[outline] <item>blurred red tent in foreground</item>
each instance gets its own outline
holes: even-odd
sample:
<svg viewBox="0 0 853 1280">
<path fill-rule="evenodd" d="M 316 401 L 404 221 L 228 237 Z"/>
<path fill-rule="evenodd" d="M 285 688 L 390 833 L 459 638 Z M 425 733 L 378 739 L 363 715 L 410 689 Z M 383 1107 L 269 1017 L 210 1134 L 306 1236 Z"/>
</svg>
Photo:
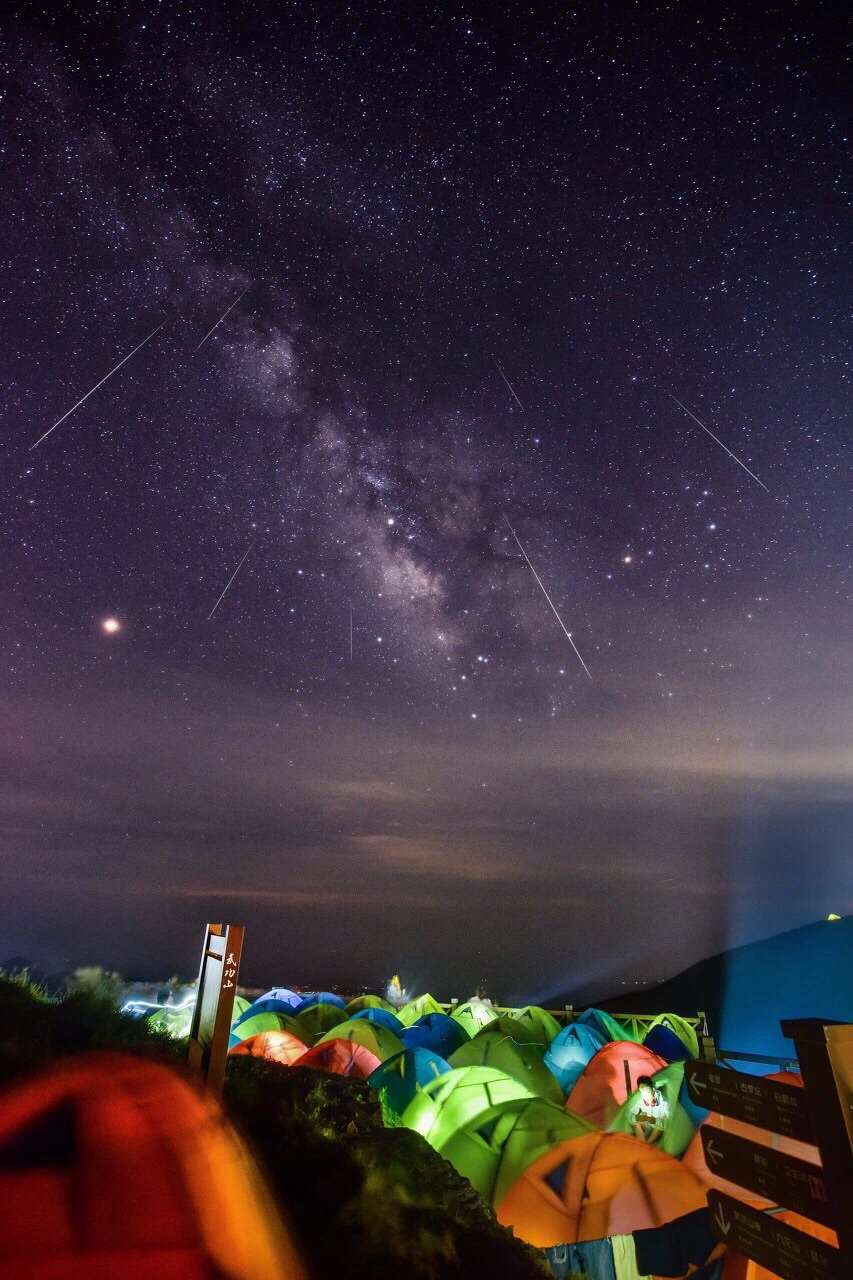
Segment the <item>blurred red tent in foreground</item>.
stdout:
<svg viewBox="0 0 853 1280">
<path fill-rule="evenodd" d="M 0 1280 L 233 1280 L 305 1280 L 306 1274 L 256 1167 L 216 1104 L 167 1067 L 118 1053 L 97 1053 L 75 1057 L 0 1098 Z"/>
<path fill-rule="evenodd" d="M 706 1192 L 698 1178 L 673 1157 L 628 1135 L 594 1133 L 559 1143 L 527 1167 L 497 1206 L 498 1221 L 529 1243 L 544 1249 L 558 1244 L 597 1240 L 660 1226 L 707 1206 Z"/>
<path fill-rule="evenodd" d="M 381 1066 L 381 1059 L 368 1049 L 354 1041 L 339 1039 L 332 1039 L 316 1045 L 293 1062 L 294 1066 L 318 1068 L 334 1074 L 365 1079 Z"/>
<path fill-rule="evenodd" d="M 267 1031 L 256 1034 L 239 1043 L 229 1050 L 229 1056 L 241 1056 L 246 1055 L 264 1058 L 288 1065 L 293 1063 L 307 1052 L 308 1046 L 288 1031 Z"/>
<path fill-rule="evenodd" d="M 622 1105 L 638 1088 L 637 1082 L 640 1076 L 653 1076 L 668 1065 L 666 1061 L 642 1045 L 627 1041 L 611 1041 L 602 1046 L 589 1061 L 572 1089 L 566 1104 L 567 1108 L 591 1122 L 596 1128 L 607 1129 Z"/>
</svg>

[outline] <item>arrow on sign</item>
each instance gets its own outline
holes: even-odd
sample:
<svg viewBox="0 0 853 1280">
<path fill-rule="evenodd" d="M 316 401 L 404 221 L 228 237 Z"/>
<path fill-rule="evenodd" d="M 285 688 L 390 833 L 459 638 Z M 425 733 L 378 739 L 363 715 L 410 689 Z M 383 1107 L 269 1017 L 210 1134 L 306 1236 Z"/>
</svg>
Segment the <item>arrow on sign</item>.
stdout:
<svg viewBox="0 0 853 1280">
<path fill-rule="evenodd" d="M 705 1150 L 706 1155 L 711 1159 L 714 1164 L 718 1163 L 723 1157 L 723 1153 L 713 1146 L 713 1140 L 709 1138 L 706 1143 Z"/>
<path fill-rule="evenodd" d="M 719 1203 L 717 1207 L 716 1221 L 724 1237 L 727 1236 L 731 1228 L 731 1223 L 726 1219 L 723 1208 L 722 1203 Z"/>
<path fill-rule="evenodd" d="M 707 1084 L 703 1082 L 693 1073 L 690 1077 L 690 1083 L 693 1088 L 698 1091 L 703 1091 L 707 1089 Z"/>
</svg>

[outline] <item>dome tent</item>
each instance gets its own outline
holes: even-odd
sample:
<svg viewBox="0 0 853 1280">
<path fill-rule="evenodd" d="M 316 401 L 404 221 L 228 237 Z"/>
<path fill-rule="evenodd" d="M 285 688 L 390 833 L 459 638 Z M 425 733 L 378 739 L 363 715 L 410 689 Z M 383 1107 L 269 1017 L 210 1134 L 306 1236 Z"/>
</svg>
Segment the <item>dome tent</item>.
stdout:
<svg viewBox="0 0 853 1280">
<path fill-rule="evenodd" d="M 338 1039 L 332 1039 L 316 1045 L 311 1048 L 291 1065 L 295 1067 L 308 1067 L 322 1070 L 334 1074 L 367 1080 L 372 1073 L 381 1065 L 379 1058 L 367 1048 L 353 1041 Z"/>
<path fill-rule="evenodd" d="M 439 1003 L 428 992 L 411 1000 L 397 1011 L 397 1015 L 404 1026 L 410 1026 L 425 1015 L 443 1013 L 444 1011 Z"/>
<path fill-rule="evenodd" d="M 606 1011 L 595 1008 L 588 1008 L 575 1018 L 575 1023 L 590 1026 L 599 1031 L 605 1041 L 634 1041 L 634 1036 L 611 1015 Z"/>
<path fill-rule="evenodd" d="M 685 1063 L 675 1062 L 654 1073 L 652 1077 L 655 1087 L 661 1091 L 670 1108 L 670 1114 L 657 1147 L 675 1157 L 683 1156 L 708 1112 L 698 1107 L 689 1099 L 685 1079 Z M 609 1132 L 634 1133 L 629 1114 L 639 1092 L 634 1091 L 621 1107 L 609 1126 Z"/>
<path fill-rule="evenodd" d="M 300 1013 L 319 1004 L 335 1006 L 342 1010 L 345 1008 L 345 1003 L 342 998 L 333 993 L 327 992 L 314 992 L 303 994 L 300 998 L 296 1008 L 296 1013 Z"/>
<path fill-rule="evenodd" d="M 589 1025 L 573 1023 L 561 1031 L 546 1052 L 544 1060 L 545 1064 L 558 1081 L 565 1095 L 569 1094 L 589 1061 L 605 1042 L 597 1029 Z"/>
<path fill-rule="evenodd" d="M 349 1020 L 360 1019 L 375 1023 L 384 1027 L 401 1039 L 405 1028 L 398 1018 L 392 1013 L 383 1009 L 374 1007 L 368 1007 L 356 1011 L 349 1014 Z"/>
<path fill-rule="evenodd" d="M 629 1094 L 635 1092 L 638 1076 L 652 1076 L 668 1064 L 638 1043 L 627 1041 L 611 1041 L 599 1049 L 586 1066 L 572 1089 L 566 1104 L 570 1109 L 590 1120 L 599 1129 L 607 1129 Z"/>
<path fill-rule="evenodd" d="M 479 1029 L 498 1018 L 498 1012 L 494 1007 L 479 1000 L 473 999 L 453 1009 L 450 1016 L 465 1030 L 469 1037 L 473 1037 Z"/>
<path fill-rule="evenodd" d="M 332 1040 L 345 1040 L 361 1045 L 375 1055 L 379 1063 L 401 1052 L 404 1046 L 399 1037 L 379 1024 L 358 1018 L 353 1018 L 335 1026 L 318 1039 L 317 1044 L 321 1045 Z"/>
<path fill-rule="evenodd" d="M 186 1039 L 190 1033 L 195 1003 L 178 1007 L 166 1005 L 151 1012 L 147 1017 L 147 1022 L 149 1026 L 162 1032 L 174 1039 Z"/>
<path fill-rule="evenodd" d="M 538 1046 L 532 1047 L 518 1043 L 497 1029 L 499 1022 L 495 1021 L 454 1052 L 449 1059 L 450 1065 L 455 1068 L 479 1065 L 496 1068 L 527 1086 L 531 1093 L 546 1099 L 559 1106 L 563 1106 L 564 1096 L 558 1083 L 543 1062 Z"/>
<path fill-rule="evenodd" d="M 167 1067 L 125 1054 L 97 1052 L 68 1059 L 23 1085 L 6 1091 L 0 1101 L 0 1161 L 3 1189 L 0 1198 L 1 1280 L 46 1280 L 61 1276 L 66 1280 L 185 1280 L 216 1275 L 226 1280 L 253 1280 L 260 1274 L 275 1280 L 304 1280 L 304 1273 L 255 1165 L 216 1104 Z"/>
<path fill-rule="evenodd" d="M 506 1102 L 533 1096 L 525 1086 L 497 1069 L 475 1066 L 452 1070 L 418 1092 L 406 1109 L 402 1119 L 404 1125 L 417 1131 L 440 1153 L 460 1128 L 488 1122 Z"/>
<path fill-rule="evenodd" d="M 509 1014 L 500 1014 L 495 1018 L 490 1020 L 475 1029 L 473 1038 L 486 1033 L 497 1032 L 518 1044 L 523 1045 L 542 1058 L 544 1053 L 540 1038 L 535 1033 L 530 1024 L 523 1022 Z"/>
<path fill-rule="evenodd" d="M 526 1168 L 496 1207 L 498 1221 L 524 1240 L 540 1248 L 629 1234 L 638 1230 L 657 1227 L 707 1207 L 705 1193 L 699 1180 L 673 1157 L 623 1134 L 592 1133 L 556 1144 Z"/>
<path fill-rule="evenodd" d="M 242 1041 L 262 1032 L 275 1030 L 288 1031 L 298 1039 L 305 1040 L 305 1034 L 296 1019 L 280 1013 L 259 1013 L 247 1018 L 240 1019 L 232 1028 L 229 1040 L 229 1048 Z"/>
<path fill-rule="evenodd" d="M 408 1048 L 384 1061 L 368 1079 L 369 1085 L 380 1092 L 386 1105 L 398 1118 L 402 1118 L 406 1108 L 419 1090 L 451 1070 L 450 1065 L 437 1054 L 425 1047 Z"/>
<path fill-rule="evenodd" d="M 238 1043 L 228 1050 L 229 1056 L 241 1056 L 246 1055 L 265 1058 L 286 1065 L 290 1065 L 302 1056 L 307 1050 L 308 1046 L 288 1031 L 279 1030 L 258 1033 Z"/>
<path fill-rule="evenodd" d="M 682 1060 L 687 1057 L 696 1059 L 699 1055 L 698 1035 L 695 1028 L 681 1016 L 670 1013 L 658 1014 L 651 1024 L 642 1042 L 654 1052 L 670 1061 Z M 678 1042 L 672 1045 L 672 1036 Z"/>
<path fill-rule="evenodd" d="M 430 1013 L 422 1016 L 413 1024 L 405 1028 L 402 1039 L 406 1047 L 425 1047 L 446 1058 L 468 1040 L 468 1034 L 458 1023 L 444 1013 Z"/>
<path fill-rule="evenodd" d="M 560 1025 L 554 1016 L 538 1006 L 528 1005 L 521 1009 L 513 1012 L 512 1016 L 518 1021 L 527 1027 L 530 1034 L 527 1039 L 537 1039 L 543 1050 L 547 1050 L 550 1045 L 560 1032 Z"/>
<path fill-rule="evenodd" d="M 362 1010 L 371 1008 L 382 1009 L 396 1015 L 396 1009 L 389 1001 L 375 994 L 364 994 L 351 999 L 346 1006 L 346 1011 L 349 1017 Z"/>
<path fill-rule="evenodd" d="M 270 997 L 264 997 L 252 1002 L 239 1016 L 238 1021 L 261 1013 L 274 1013 L 294 1016 L 294 1007 L 293 1003 Z"/>
<path fill-rule="evenodd" d="M 324 1003 L 316 1003 L 299 1012 L 294 1019 L 300 1031 L 295 1032 L 309 1043 L 314 1043 L 334 1027 L 347 1020 L 344 1009 L 337 1005 L 332 1005 Z"/>
<path fill-rule="evenodd" d="M 232 1011 L 232 1024 L 237 1021 L 242 1014 L 250 1007 L 250 1001 L 244 997 L 237 995 L 234 999 Z"/>
<path fill-rule="evenodd" d="M 284 987 L 275 987 L 265 992 L 256 999 L 255 1004 L 265 1000 L 276 1000 L 290 1005 L 293 1009 L 302 1001 L 303 997 L 301 994 Z"/>
</svg>

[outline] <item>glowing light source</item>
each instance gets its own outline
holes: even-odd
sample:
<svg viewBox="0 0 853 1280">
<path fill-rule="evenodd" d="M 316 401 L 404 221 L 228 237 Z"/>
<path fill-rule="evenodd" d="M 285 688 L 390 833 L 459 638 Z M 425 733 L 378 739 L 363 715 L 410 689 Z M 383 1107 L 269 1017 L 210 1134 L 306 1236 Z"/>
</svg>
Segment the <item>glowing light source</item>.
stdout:
<svg viewBox="0 0 853 1280">
<path fill-rule="evenodd" d="M 114 634 L 121 630 L 121 624 L 119 620 L 113 617 L 108 617 L 102 621 L 101 626 L 102 631 L 107 634 Z"/>
</svg>

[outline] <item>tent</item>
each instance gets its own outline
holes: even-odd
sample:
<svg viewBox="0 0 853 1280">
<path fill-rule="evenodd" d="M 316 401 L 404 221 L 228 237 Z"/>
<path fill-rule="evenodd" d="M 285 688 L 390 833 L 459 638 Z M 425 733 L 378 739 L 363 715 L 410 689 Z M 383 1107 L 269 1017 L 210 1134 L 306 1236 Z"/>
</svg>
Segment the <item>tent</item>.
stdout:
<svg viewBox="0 0 853 1280">
<path fill-rule="evenodd" d="M 247 1055 L 264 1058 L 288 1065 L 292 1064 L 307 1051 L 307 1046 L 289 1031 L 274 1030 L 259 1033 L 241 1041 L 228 1051 L 230 1056 L 238 1056 Z"/>
<path fill-rule="evenodd" d="M 345 1001 L 336 994 L 328 992 L 313 992 L 302 995 L 295 1007 L 298 1014 L 318 1004 L 335 1006 L 343 1010 L 345 1007 Z"/>
<path fill-rule="evenodd" d="M 473 999 L 453 1009 L 450 1016 L 466 1031 L 469 1037 L 473 1037 L 481 1027 L 498 1018 L 498 1012 L 494 1007 L 479 1000 Z"/>
<path fill-rule="evenodd" d="M 527 1037 L 537 1039 L 544 1051 L 547 1049 L 560 1032 L 560 1025 L 554 1016 L 538 1006 L 529 1005 L 519 1010 L 514 1011 L 512 1016 L 527 1027 L 533 1034 Z"/>
<path fill-rule="evenodd" d="M 598 1050 L 581 1073 L 568 1098 L 567 1107 L 585 1117 L 599 1129 L 607 1129 L 630 1093 L 636 1090 L 638 1076 L 652 1076 L 668 1064 L 641 1045 L 628 1041 L 611 1041 Z"/>
<path fill-rule="evenodd" d="M 524 1085 L 496 1069 L 477 1066 L 452 1070 L 418 1092 L 403 1114 L 403 1124 L 418 1131 L 440 1153 L 461 1127 L 475 1128 L 478 1122 L 485 1124 L 496 1115 L 504 1103 L 518 1099 L 531 1098 L 531 1093 Z"/>
<path fill-rule="evenodd" d="M 498 1017 L 484 1023 L 475 1029 L 474 1037 L 491 1032 L 497 1032 L 519 1044 L 528 1047 L 542 1059 L 544 1052 L 541 1040 L 529 1023 L 523 1022 L 508 1014 L 500 1014 Z"/>
<path fill-rule="evenodd" d="M 401 1039 L 405 1028 L 400 1021 L 393 1013 L 383 1009 L 374 1007 L 367 1007 L 349 1014 L 349 1020 L 361 1019 L 381 1025 Z"/>
<path fill-rule="evenodd" d="M 247 1018 L 241 1019 L 232 1027 L 229 1042 L 229 1049 L 241 1041 L 249 1038 L 261 1032 L 276 1030 L 288 1031 L 299 1039 L 305 1040 L 305 1035 L 299 1023 L 295 1018 L 279 1013 L 259 1013 Z"/>
<path fill-rule="evenodd" d="M 545 1064 L 558 1081 L 565 1095 L 569 1094 L 587 1064 L 594 1055 L 605 1043 L 599 1031 L 594 1027 L 586 1024 L 572 1023 L 561 1031 L 551 1044 L 544 1057 Z"/>
<path fill-rule="evenodd" d="M 575 1018 L 575 1022 L 593 1027 L 599 1031 L 605 1041 L 620 1041 L 633 1040 L 634 1038 L 630 1031 L 607 1012 L 596 1008 L 589 1008 Z"/>
<path fill-rule="evenodd" d="M 549 1100 L 560 1107 L 564 1104 L 564 1096 L 557 1081 L 544 1064 L 538 1045 L 533 1047 L 518 1043 L 497 1029 L 504 1018 L 491 1024 L 454 1052 L 449 1059 L 450 1065 L 455 1068 L 479 1065 L 497 1068 L 525 1085 L 532 1094 Z"/>
<path fill-rule="evenodd" d="M 183 1039 L 189 1037 L 194 1010 L 194 1003 L 182 1007 L 164 1006 L 155 1010 L 148 1015 L 147 1020 L 149 1026 L 167 1034 L 174 1039 Z"/>
<path fill-rule="evenodd" d="M 689 1098 L 685 1078 L 685 1062 L 675 1062 L 654 1073 L 653 1078 L 654 1084 L 662 1093 L 669 1105 L 670 1115 L 665 1125 L 661 1139 L 656 1145 L 662 1150 L 676 1157 L 682 1157 L 708 1113 L 705 1109 L 697 1107 Z M 629 1114 L 639 1091 L 634 1091 L 627 1099 L 609 1125 L 609 1132 L 634 1133 Z"/>
<path fill-rule="evenodd" d="M 239 996 L 235 996 L 232 1009 L 232 1024 L 237 1021 L 242 1014 L 250 1007 L 250 1001 L 244 997 Z"/>
<path fill-rule="evenodd" d="M 315 1068 L 347 1077 L 366 1079 L 381 1065 L 380 1059 L 367 1048 L 354 1041 L 336 1039 L 332 1039 L 318 1044 L 308 1050 L 291 1065 L 295 1066 Z"/>
<path fill-rule="evenodd" d="M 421 1016 L 415 1023 L 405 1028 L 402 1038 L 406 1047 L 426 1047 L 446 1059 L 469 1038 L 466 1031 L 458 1023 L 444 1013 L 432 1013 Z"/>
<path fill-rule="evenodd" d="M 255 1280 L 260 1274 L 275 1280 L 304 1280 L 305 1274 L 255 1164 L 215 1103 L 178 1074 L 152 1061 L 123 1054 L 99 1052 L 66 1059 L 49 1071 L 5 1092 L 0 1100 L 0 1280 L 115 1280 L 202 1280 L 215 1274 L 229 1280 Z"/>
<path fill-rule="evenodd" d="M 637 1230 L 657 1227 L 706 1207 L 706 1194 L 698 1178 L 673 1157 L 626 1135 L 592 1133 L 558 1143 L 526 1167 L 496 1207 L 498 1221 L 512 1229 L 516 1235 L 539 1248 L 629 1234 Z"/>
<path fill-rule="evenodd" d="M 699 1055 L 698 1035 L 696 1029 L 681 1016 L 671 1013 L 664 1013 L 657 1016 L 650 1025 L 643 1042 L 654 1052 L 670 1061 L 682 1060 L 687 1057 L 696 1059 Z M 677 1043 L 671 1043 L 674 1036 Z"/>
<path fill-rule="evenodd" d="M 444 1012 L 441 1006 L 428 992 L 413 999 L 397 1011 L 397 1016 L 405 1026 L 409 1026 L 425 1015 Z"/>
<path fill-rule="evenodd" d="M 408 1048 L 384 1061 L 368 1079 L 369 1086 L 380 1091 L 386 1104 L 398 1117 L 402 1117 L 408 1105 L 420 1089 L 451 1070 L 450 1065 L 437 1054 L 425 1047 Z"/>
<path fill-rule="evenodd" d="M 364 994 L 349 1001 L 346 1006 L 346 1011 L 348 1016 L 352 1016 L 357 1012 L 364 1009 L 371 1008 L 384 1009 L 389 1012 L 396 1013 L 394 1006 L 388 1001 L 378 995 L 372 994 Z"/>
<path fill-rule="evenodd" d="M 403 1051 L 404 1046 L 400 1038 L 383 1026 L 377 1023 L 354 1017 L 337 1025 L 317 1039 L 318 1046 L 333 1040 L 349 1041 L 363 1046 L 376 1056 L 379 1063 Z"/>
<path fill-rule="evenodd" d="M 246 1008 L 237 1020 L 246 1019 L 259 1013 L 275 1013 L 294 1016 L 294 1003 L 271 997 L 265 997 L 255 1001 Z"/>
<path fill-rule="evenodd" d="M 290 989 L 282 987 L 275 987 L 265 992 L 257 998 L 256 1003 L 268 999 L 277 1000 L 289 1004 L 294 1008 L 302 1001 L 303 995 Z"/>
<path fill-rule="evenodd" d="M 347 1020 L 344 1009 L 337 1005 L 322 1003 L 316 1003 L 299 1012 L 294 1019 L 297 1025 L 296 1033 L 309 1043 L 314 1043 L 334 1027 Z"/>
</svg>

